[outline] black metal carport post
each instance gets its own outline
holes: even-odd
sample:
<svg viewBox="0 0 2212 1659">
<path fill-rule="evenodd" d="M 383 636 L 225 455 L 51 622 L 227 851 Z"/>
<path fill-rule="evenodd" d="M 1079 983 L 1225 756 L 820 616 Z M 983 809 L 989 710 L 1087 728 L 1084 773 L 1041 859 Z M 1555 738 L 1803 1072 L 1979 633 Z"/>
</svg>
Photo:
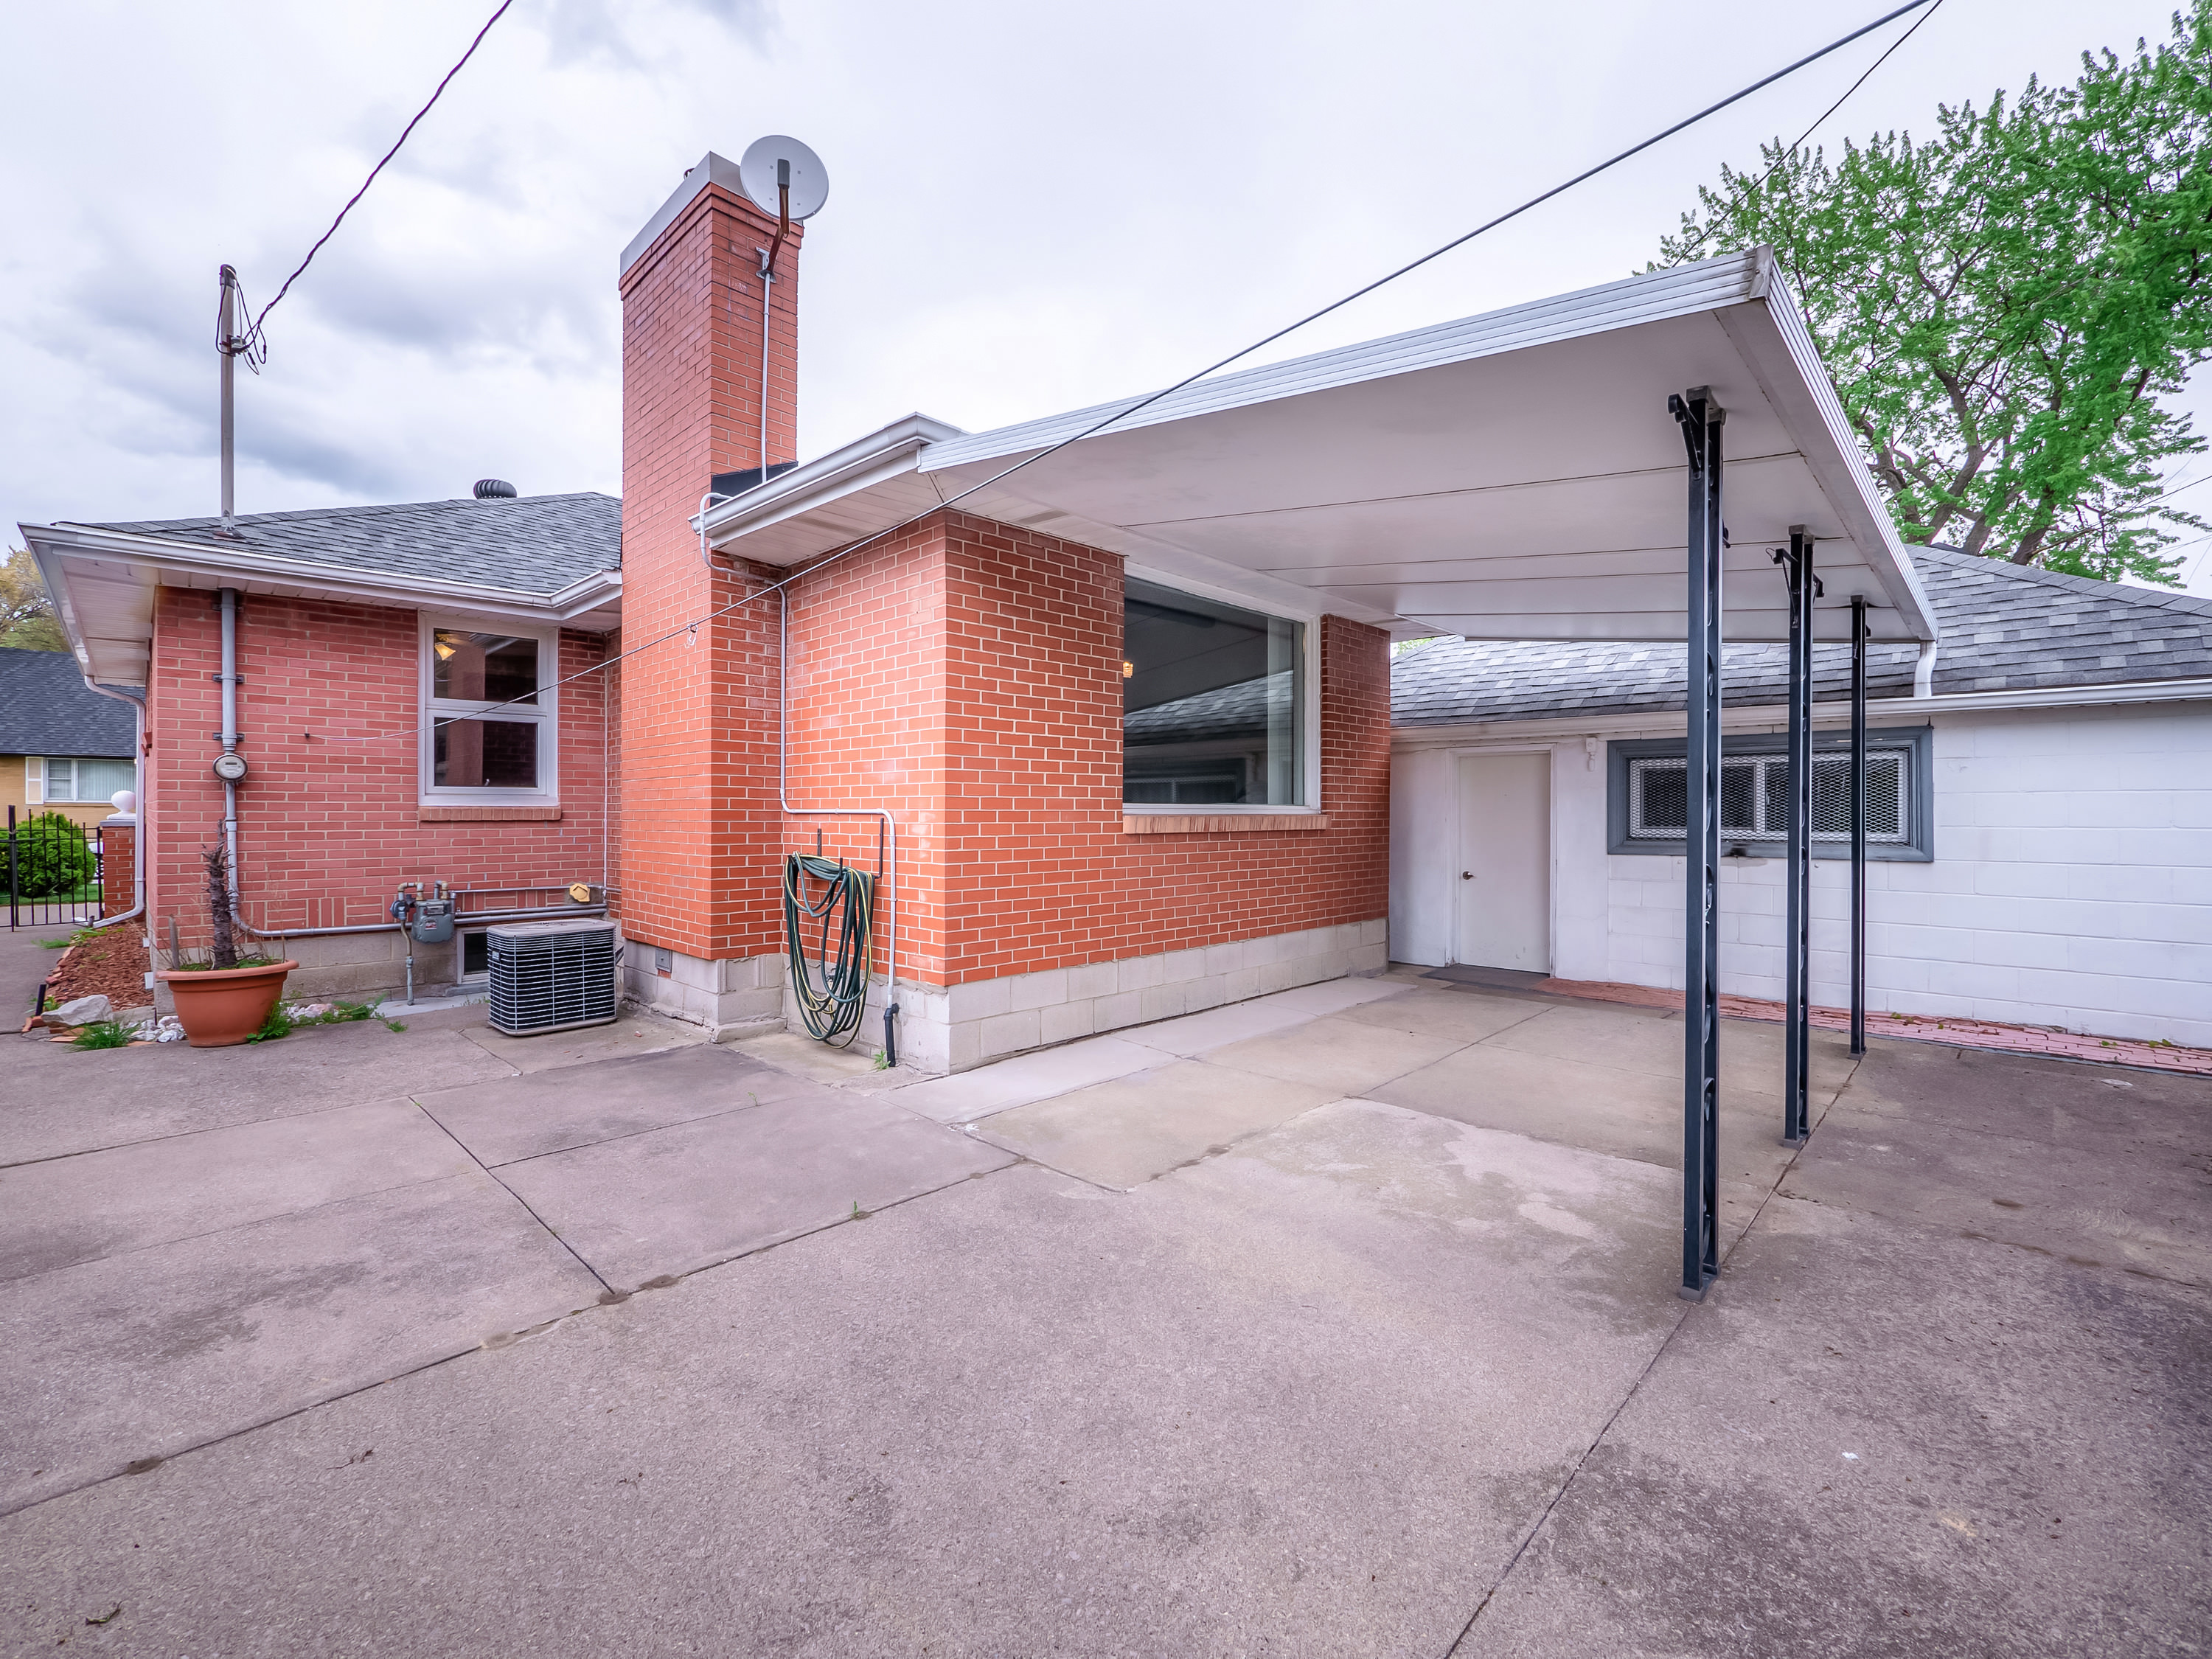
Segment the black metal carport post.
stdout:
<svg viewBox="0 0 2212 1659">
<path fill-rule="evenodd" d="M 1850 1052 L 1854 1057 L 1865 1054 L 1865 1005 L 1868 780 L 1867 755 L 1867 686 L 1868 600 L 1861 594 L 1852 599 L 1852 647 L 1850 781 Z"/>
<path fill-rule="evenodd" d="M 1669 397 L 1668 408 L 1680 426 L 1688 460 L 1686 813 L 1684 1142 L 1682 1278 L 1678 1294 L 1700 1301 L 1717 1271 L 1717 873 L 1720 849 L 1723 571 L 1725 536 L 1723 516 L 1723 411 L 1706 386 Z"/>
<path fill-rule="evenodd" d="M 1802 526 L 1792 526 L 1790 547 L 1773 555 L 1784 568 L 1789 606 L 1787 881 L 1785 979 L 1785 1057 L 1784 1144 L 1802 1146 L 1809 1133 L 1809 851 L 1812 799 L 1813 602 L 1817 585 L 1813 572 L 1813 541 Z"/>
</svg>

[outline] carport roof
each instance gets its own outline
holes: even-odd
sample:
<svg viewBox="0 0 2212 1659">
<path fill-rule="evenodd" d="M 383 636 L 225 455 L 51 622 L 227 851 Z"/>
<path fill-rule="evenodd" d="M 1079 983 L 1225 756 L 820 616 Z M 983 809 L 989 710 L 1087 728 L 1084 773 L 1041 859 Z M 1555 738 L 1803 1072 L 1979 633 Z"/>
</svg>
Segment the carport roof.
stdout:
<svg viewBox="0 0 2212 1659">
<path fill-rule="evenodd" d="M 1380 623 L 1402 637 L 1439 632 L 1493 639 L 1679 640 L 1685 635 L 1685 455 L 1668 395 L 1705 385 L 1726 410 L 1729 637 L 1772 641 L 1787 634 L 1782 579 L 1768 552 L 1801 523 L 1817 538 L 1826 592 L 1815 623 L 1821 637 L 1843 638 L 1853 594 L 1870 600 L 1876 639 L 1929 639 L 1936 624 L 1794 301 L 1762 248 L 1277 364 L 1201 380 L 966 499 L 975 514 L 1110 550 L 1154 572 Z M 705 523 L 716 546 L 768 564 L 799 564 L 897 523 L 1096 423 L 1111 404 L 972 435 L 916 417 L 714 507 Z"/>
</svg>

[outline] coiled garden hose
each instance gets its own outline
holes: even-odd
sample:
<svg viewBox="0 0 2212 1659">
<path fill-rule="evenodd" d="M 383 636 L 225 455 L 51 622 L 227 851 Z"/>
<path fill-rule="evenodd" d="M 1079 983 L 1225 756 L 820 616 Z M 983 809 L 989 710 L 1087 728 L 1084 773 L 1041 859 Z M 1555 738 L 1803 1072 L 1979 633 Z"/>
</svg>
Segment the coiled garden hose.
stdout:
<svg viewBox="0 0 2212 1659">
<path fill-rule="evenodd" d="M 841 1047 L 851 1046 L 865 1011 L 871 960 L 875 878 L 866 872 L 824 857 L 794 854 L 787 857 L 783 881 L 787 944 L 793 985 L 806 1030 L 815 1038 Z M 834 957 L 830 939 L 834 921 L 836 935 Z M 813 954 L 808 951 L 809 934 L 815 936 Z M 809 888 L 817 886 L 819 896 L 809 897 Z"/>
</svg>

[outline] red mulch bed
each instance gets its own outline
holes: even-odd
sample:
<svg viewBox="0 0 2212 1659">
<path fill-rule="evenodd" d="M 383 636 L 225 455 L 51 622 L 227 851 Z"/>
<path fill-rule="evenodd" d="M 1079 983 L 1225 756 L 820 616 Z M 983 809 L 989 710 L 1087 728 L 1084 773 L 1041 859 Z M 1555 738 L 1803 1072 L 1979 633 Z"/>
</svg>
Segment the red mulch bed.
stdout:
<svg viewBox="0 0 2212 1659">
<path fill-rule="evenodd" d="M 50 1006 L 91 994 L 106 994 L 115 1010 L 150 1006 L 155 999 L 143 980 L 150 965 L 141 933 L 127 922 L 64 950 L 50 974 L 47 993 Z"/>
</svg>

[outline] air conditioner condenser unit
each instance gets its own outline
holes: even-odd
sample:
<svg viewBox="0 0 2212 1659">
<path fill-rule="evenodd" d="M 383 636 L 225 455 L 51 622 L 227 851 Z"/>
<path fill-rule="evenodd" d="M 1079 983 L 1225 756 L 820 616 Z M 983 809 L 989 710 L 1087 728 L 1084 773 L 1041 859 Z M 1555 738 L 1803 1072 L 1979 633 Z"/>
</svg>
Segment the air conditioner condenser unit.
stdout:
<svg viewBox="0 0 2212 1659">
<path fill-rule="evenodd" d="M 544 1034 L 615 1021 L 618 1006 L 616 925 L 599 919 L 576 919 L 497 926 L 487 929 L 487 963 L 489 989 L 489 1024 L 494 1030 L 515 1036 Z"/>
</svg>

